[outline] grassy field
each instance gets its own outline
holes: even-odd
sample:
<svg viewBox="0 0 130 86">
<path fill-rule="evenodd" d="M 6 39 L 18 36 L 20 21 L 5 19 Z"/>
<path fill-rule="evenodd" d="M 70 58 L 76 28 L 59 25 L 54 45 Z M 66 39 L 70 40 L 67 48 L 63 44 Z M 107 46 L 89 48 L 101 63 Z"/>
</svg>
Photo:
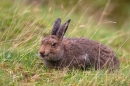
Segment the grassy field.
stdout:
<svg viewBox="0 0 130 86">
<path fill-rule="evenodd" d="M 14 2 L 2 0 L 0 4 L 0 86 L 56 86 L 110 86 L 130 86 L 130 31 L 130 27 L 126 28 L 118 29 L 116 28 L 114 29 L 104 25 L 106 24 L 100 20 L 101 21 L 95 22 L 93 16 L 91 17 L 87 17 L 83 11 L 81 14 L 76 14 L 73 12 L 73 8 L 69 10 L 61 9 L 57 9 L 53 7 L 40 7 L 32 5 L 26 5 L 20 2 Z M 72 20 L 69 28 L 66 35 L 68 37 L 86 37 L 91 39 L 96 40 L 112 48 L 116 53 L 119 59 L 121 64 L 120 69 L 120 71 L 113 73 L 108 73 L 104 71 L 93 71 L 95 70 L 89 71 L 71 70 L 68 72 L 65 70 L 59 71 L 55 70 L 49 71 L 43 64 L 41 58 L 38 57 L 38 50 L 40 46 L 41 39 L 45 36 L 50 34 L 51 28 L 56 18 L 57 18 L 60 17 L 63 21 L 63 22 L 67 20 L 67 19 L 71 19 Z"/>
</svg>

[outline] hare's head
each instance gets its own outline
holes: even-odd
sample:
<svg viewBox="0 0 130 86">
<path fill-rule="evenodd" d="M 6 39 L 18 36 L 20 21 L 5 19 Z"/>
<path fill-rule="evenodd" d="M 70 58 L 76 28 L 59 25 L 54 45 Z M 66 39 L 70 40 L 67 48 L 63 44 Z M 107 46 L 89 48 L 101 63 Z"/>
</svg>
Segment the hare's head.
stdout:
<svg viewBox="0 0 130 86">
<path fill-rule="evenodd" d="M 59 25 L 61 24 L 61 20 L 59 17 L 55 22 L 52 29 L 51 35 L 47 36 L 48 37 L 43 38 L 41 46 L 39 50 L 39 53 L 41 57 L 45 60 L 49 60 L 56 61 L 62 58 L 63 54 L 64 54 L 64 50 L 63 46 L 65 45 L 62 44 L 62 40 L 65 33 L 67 29 L 70 22 L 70 20 L 69 20 L 65 23 L 63 25 Z"/>
</svg>

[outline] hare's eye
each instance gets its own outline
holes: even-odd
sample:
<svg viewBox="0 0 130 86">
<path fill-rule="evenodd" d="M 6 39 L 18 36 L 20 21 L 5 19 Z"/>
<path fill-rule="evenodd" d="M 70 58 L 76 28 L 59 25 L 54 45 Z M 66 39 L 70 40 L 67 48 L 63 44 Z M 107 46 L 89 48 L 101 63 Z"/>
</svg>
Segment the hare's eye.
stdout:
<svg viewBox="0 0 130 86">
<path fill-rule="evenodd" d="M 57 43 L 55 41 L 52 45 L 53 47 L 56 46 Z"/>
</svg>

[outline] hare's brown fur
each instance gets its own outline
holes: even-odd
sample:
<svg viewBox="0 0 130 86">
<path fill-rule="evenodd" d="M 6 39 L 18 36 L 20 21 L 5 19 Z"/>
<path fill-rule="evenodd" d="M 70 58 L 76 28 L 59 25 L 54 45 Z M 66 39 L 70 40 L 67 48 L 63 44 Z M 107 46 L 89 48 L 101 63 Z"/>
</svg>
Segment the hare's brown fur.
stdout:
<svg viewBox="0 0 130 86">
<path fill-rule="evenodd" d="M 100 69 L 107 68 L 112 70 L 115 69 L 119 69 L 119 62 L 117 58 L 115 53 L 109 48 L 106 46 L 101 44 L 101 43 L 85 38 L 63 38 L 64 35 L 68 27 L 68 25 L 70 21 L 68 21 L 60 27 L 60 19 L 57 19 L 57 20 L 54 25 L 53 28 L 52 32 L 50 36 L 44 38 L 42 42 L 42 44 L 40 48 L 39 52 L 41 56 L 42 58 L 43 56 L 44 64 L 49 68 L 55 68 L 57 69 L 67 67 L 70 69 L 72 68 L 85 69 L 90 67 L 94 67 L 96 69 Z"/>
</svg>

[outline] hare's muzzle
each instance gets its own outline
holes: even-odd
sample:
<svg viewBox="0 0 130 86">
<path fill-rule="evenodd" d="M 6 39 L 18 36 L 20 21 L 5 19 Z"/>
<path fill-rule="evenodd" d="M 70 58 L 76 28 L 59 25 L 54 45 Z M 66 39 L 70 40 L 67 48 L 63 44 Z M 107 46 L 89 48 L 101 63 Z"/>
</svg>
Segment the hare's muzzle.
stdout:
<svg viewBox="0 0 130 86">
<path fill-rule="evenodd" d="M 45 57 L 49 56 L 48 55 L 47 53 L 43 52 L 39 52 L 39 55 L 44 58 Z"/>
</svg>

